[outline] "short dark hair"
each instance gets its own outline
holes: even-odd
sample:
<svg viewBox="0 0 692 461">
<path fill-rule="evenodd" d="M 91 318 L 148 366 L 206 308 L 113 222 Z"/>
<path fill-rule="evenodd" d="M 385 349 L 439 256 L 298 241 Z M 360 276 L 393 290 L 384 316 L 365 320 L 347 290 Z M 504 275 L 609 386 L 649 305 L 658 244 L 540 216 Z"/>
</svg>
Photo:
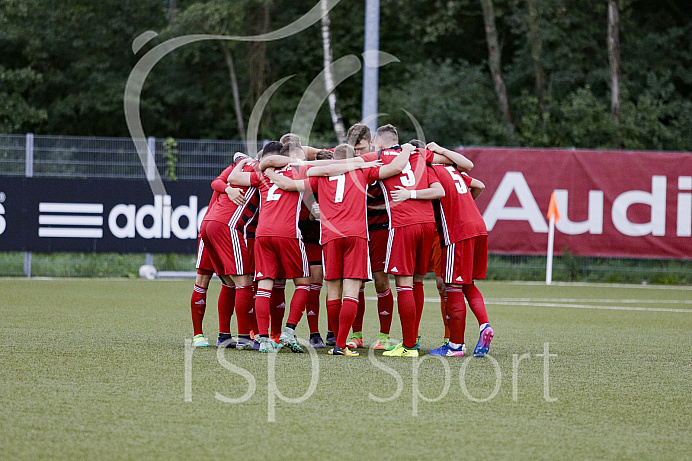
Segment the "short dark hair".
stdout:
<svg viewBox="0 0 692 461">
<path fill-rule="evenodd" d="M 315 158 L 317 160 L 326 160 L 333 159 L 334 155 L 332 151 L 324 149 L 317 152 Z"/>
<path fill-rule="evenodd" d="M 351 146 L 355 146 L 363 140 L 366 140 L 369 144 L 372 138 L 370 130 L 368 126 L 361 123 L 357 123 L 350 127 L 347 134 L 346 138 L 346 142 Z"/>
<path fill-rule="evenodd" d="M 399 139 L 397 130 L 393 125 L 388 124 L 378 128 L 376 132 L 376 138 L 381 138 L 388 141 L 388 143 L 397 144 Z"/>
<path fill-rule="evenodd" d="M 352 146 L 345 144 L 340 144 L 334 149 L 334 153 L 333 158 L 336 160 L 340 160 L 348 158 L 352 158 L 355 157 L 355 152 Z"/>
<path fill-rule="evenodd" d="M 417 148 L 421 148 L 422 149 L 426 147 L 426 144 L 422 141 L 417 139 L 413 139 L 407 142 Z"/>
<path fill-rule="evenodd" d="M 283 147 L 281 143 L 276 141 L 271 141 L 264 146 L 262 150 L 264 156 L 269 155 L 279 155 L 282 147 Z"/>
</svg>

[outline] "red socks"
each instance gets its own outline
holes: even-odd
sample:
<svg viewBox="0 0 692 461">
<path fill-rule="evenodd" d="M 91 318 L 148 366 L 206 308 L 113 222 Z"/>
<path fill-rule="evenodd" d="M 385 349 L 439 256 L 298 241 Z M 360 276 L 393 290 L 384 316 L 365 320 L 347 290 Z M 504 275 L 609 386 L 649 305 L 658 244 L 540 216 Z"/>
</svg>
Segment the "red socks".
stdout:
<svg viewBox="0 0 692 461">
<path fill-rule="evenodd" d="M 361 288 L 359 292 L 358 304 L 357 311 L 355 318 L 352 323 L 353 332 L 362 332 L 363 321 L 365 310 L 365 303 L 364 288 Z"/>
<path fill-rule="evenodd" d="M 235 286 L 229 286 L 222 283 L 218 301 L 219 333 L 230 333 L 230 323 L 234 308 L 235 302 Z"/>
<path fill-rule="evenodd" d="M 411 349 L 415 347 L 417 330 L 416 327 L 416 305 L 412 287 L 408 286 L 401 287 L 397 287 L 397 298 L 398 310 L 401 321 L 403 341 L 404 347 Z"/>
<path fill-rule="evenodd" d="M 268 335 L 269 325 L 271 291 L 260 288 L 259 287 L 257 290 L 255 302 L 255 313 L 257 321 L 258 331 L 255 331 L 255 334 Z"/>
<path fill-rule="evenodd" d="M 464 342 L 464 335 L 466 323 L 466 305 L 464 299 L 464 293 L 462 288 L 447 286 L 447 311 L 450 334 L 449 338 L 452 343 L 463 344 Z"/>
<path fill-rule="evenodd" d="M 301 319 L 306 306 L 310 290 L 310 285 L 305 284 L 303 285 L 296 285 L 295 290 L 290 305 L 290 309 L 287 324 L 298 325 Z"/>
<path fill-rule="evenodd" d="M 206 297 L 207 289 L 203 288 L 196 284 L 195 283 L 191 299 L 191 312 L 194 335 L 203 334 L 202 326 L 206 305 Z"/>
<path fill-rule="evenodd" d="M 380 332 L 388 335 L 390 331 L 392 320 L 392 313 L 394 304 L 391 289 L 388 289 L 381 293 L 377 293 L 377 303 L 380 326 Z"/>
<path fill-rule="evenodd" d="M 270 304 L 271 330 L 271 336 L 274 337 L 280 335 L 282 327 L 286 304 L 285 303 L 285 284 L 274 284 L 273 289 L 271 293 Z"/>
<path fill-rule="evenodd" d="M 416 335 L 420 334 L 419 333 L 419 327 L 421 319 L 425 301 L 425 295 L 424 291 L 423 282 L 413 282 L 413 293 L 415 301 L 416 311 Z"/>
<path fill-rule="evenodd" d="M 444 338 L 450 338 L 450 331 L 448 319 L 449 319 L 447 309 L 447 303 L 448 301 L 447 296 L 440 295 L 440 301 L 441 313 L 444 325 Z"/>
<path fill-rule="evenodd" d="M 253 295 L 254 297 L 253 288 L 250 284 L 249 286 L 240 286 L 236 287 L 235 295 L 236 315 L 239 335 L 249 335 L 251 329 L 256 328 L 256 320 L 253 309 L 254 308 Z"/>
<path fill-rule="evenodd" d="M 470 308 L 478 320 L 479 325 L 489 322 L 483 297 L 480 291 L 473 283 L 463 285 L 463 291 Z"/>
<path fill-rule="evenodd" d="M 357 313 L 359 303 L 358 299 L 351 297 L 343 297 L 343 303 L 340 310 L 338 323 L 339 327 L 336 341 L 336 345 L 342 349 L 346 347 L 346 340 Z"/>
<path fill-rule="evenodd" d="M 338 334 L 339 327 L 340 315 L 340 311 L 342 303 L 340 299 L 336 299 L 334 300 L 327 300 L 326 303 L 327 314 L 330 325 L 329 329 L 334 328 L 334 330 L 329 331 L 336 331 Z"/>
<path fill-rule="evenodd" d="M 322 284 L 314 283 L 310 285 L 310 289 L 306 307 L 306 312 L 310 333 L 319 333 L 319 321 L 320 299 Z"/>
</svg>

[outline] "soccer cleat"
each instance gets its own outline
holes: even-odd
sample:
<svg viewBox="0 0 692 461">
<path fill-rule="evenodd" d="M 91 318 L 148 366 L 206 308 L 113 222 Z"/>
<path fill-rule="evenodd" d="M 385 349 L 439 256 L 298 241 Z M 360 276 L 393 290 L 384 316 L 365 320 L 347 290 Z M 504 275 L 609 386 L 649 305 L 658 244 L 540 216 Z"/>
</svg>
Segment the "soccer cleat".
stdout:
<svg viewBox="0 0 692 461">
<path fill-rule="evenodd" d="M 415 349 L 418 351 L 420 351 L 420 340 L 421 336 L 419 335 L 416 340 Z"/>
<path fill-rule="evenodd" d="M 241 338 L 239 337 L 235 346 L 237 350 L 259 350 L 259 342 L 251 339 L 245 338 Z"/>
<path fill-rule="evenodd" d="M 218 339 L 217 342 L 217 346 L 223 346 L 229 348 L 235 348 L 237 344 L 237 342 L 232 336 L 230 333 L 219 333 Z"/>
<path fill-rule="evenodd" d="M 381 336 L 378 340 L 373 347 L 376 350 L 388 350 L 388 348 L 392 348 L 393 349 L 391 342 L 388 336 L 389 335 L 385 336 Z"/>
<path fill-rule="evenodd" d="M 327 346 L 332 346 L 336 345 L 336 339 L 334 333 L 330 331 L 329 330 L 326 337 L 326 341 L 325 341 Z"/>
<path fill-rule="evenodd" d="M 280 348 L 276 343 L 269 338 L 260 338 L 259 349 L 258 349 L 260 353 L 277 353 Z"/>
<path fill-rule="evenodd" d="M 193 343 L 192 343 L 194 347 L 210 347 L 210 345 L 207 340 L 204 336 L 203 334 L 198 334 L 193 337 Z"/>
<path fill-rule="evenodd" d="M 437 356 L 460 357 L 464 357 L 466 350 L 465 345 L 463 345 L 458 349 L 453 349 L 449 344 L 445 344 L 438 348 L 430 350 L 429 353 L 431 355 Z"/>
<path fill-rule="evenodd" d="M 276 344 L 280 343 L 279 337 L 280 339 L 280 334 L 273 334 L 269 336 Z"/>
<path fill-rule="evenodd" d="M 382 356 L 395 357 L 419 357 L 419 351 L 414 348 L 410 349 L 403 346 L 403 344 L 399 344 L 393 349 L 389 351 L 385 351 Z"/>
<path fill-rule="evenodd" d="M 362 348 L 364 347 L 364 343 L 362 337 L 359 337 L 351 336 L 347 342 L 346 343 L 347 348 Z"/>
<path fill-rule="evenodd" d="M 296 353 L 303 353 L 304 351 L 297 341 L 295 336 L 289 336 L 286 332 L 282 332 L 280 338 L 280 345 L 287 347 L 292 351 Z"/>
<path fill-rule="evenodd" d="M 325 348 L 325 345 L 323 340 L 319 334 L 315 336 L 310 338 L 310 345 L 314 348 Z"/>
<path fill-rule="evenodd" d="M 487 354 L 489 349 L 490 343 L 494 336 L 494 332 L 489 323 L 485 323 L 480 332 L 480 336 L 477 344 L 475 348 L 473 353 L 474 357 L 483 357 Z"/>
<path fill-rule="evenodd" d="M 333 348 L 328 351 L 329 356 L 330 355 L 343 356 L 356 357 L 360 354 L 356 351 L 352 351 L 347 347 L 343 348 L 343 349 L 335 345 Z"/>
</svg>

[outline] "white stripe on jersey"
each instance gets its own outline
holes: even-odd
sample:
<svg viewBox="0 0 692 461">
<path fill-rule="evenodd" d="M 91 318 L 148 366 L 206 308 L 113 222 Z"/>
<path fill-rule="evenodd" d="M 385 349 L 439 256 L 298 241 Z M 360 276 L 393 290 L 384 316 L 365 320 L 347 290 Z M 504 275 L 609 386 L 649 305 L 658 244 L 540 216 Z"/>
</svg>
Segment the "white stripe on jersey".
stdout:
<svg viewBox="0 0 692 461">
<path fill-rule="evenodd" d="M 390 207 L 388 194 L 385 186 L 382 180 L 378 181 L 384 197 L 385 203 L 386 208 L 388 216 L 388 228 L 392 230 L 392 220 Z"/>
<path fill-rule="evenodd" d="M 443 234 L 445 245 L 449 245 L 451 243 L 450 241 L 449 230 L 447 225 L 447 221 L 442 204 L 440 202 L 440 211 Z"/>
<path fill-rule="evenodd" d="M 238 231 L 233 227 L 229 227 L 230 235 L 233 245 L 233 250 L 236 269 L 238 275 L 245 275 L 243 264 L 242 254 L 242 250 L 238 236 Z"/>
</svg>

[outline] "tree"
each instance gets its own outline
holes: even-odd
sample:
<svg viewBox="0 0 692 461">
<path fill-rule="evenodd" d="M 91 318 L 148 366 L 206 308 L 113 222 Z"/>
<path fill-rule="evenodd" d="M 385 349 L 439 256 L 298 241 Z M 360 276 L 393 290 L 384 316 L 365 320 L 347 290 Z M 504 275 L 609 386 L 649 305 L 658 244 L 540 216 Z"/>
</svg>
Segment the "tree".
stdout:
<svg viewBox="0 0 692 461">
<path fill-rule="evenodd" d="M 490 68 L 498 101 L 499 106 L 503 116 L 503 121 L 510 135 L 514 135 L 515 128 L 509 103 L 509 99 L 506 86 L 502 76 L 501 53 L 495 21 L 495 15 L 492 0 L 481 0 L 488 51 L 488 64 Z"/>
<path fill-rule="evenodd" d="M 619 27 L 619 0 L 608 0 L 608 52 L 610 68 L 611 106 L 611 113 L 613 121 L 616 125 L 620 123 L 620 54 Z M 620 141 L 614 131 L 613 139 L 613 143 L 616 148 L 620 147 Z"/>
<path fill-rule="evenodd" d="M 331 44 L 330 23 L 328 12 L 327 0 L 320 0 L 322 13 L 321 22 L 321 28 L 324 58 L 324 70 L 325 84 L 328 95 L 328 102 L 333 126 L 339 143 L 344 143 L 346 140 L 346 132 L 341 113 L 337 105 L 337 99 L 335 91 L 334 79 L 332 73 L 331 68 L 333 60 Z"/>
</svg>

